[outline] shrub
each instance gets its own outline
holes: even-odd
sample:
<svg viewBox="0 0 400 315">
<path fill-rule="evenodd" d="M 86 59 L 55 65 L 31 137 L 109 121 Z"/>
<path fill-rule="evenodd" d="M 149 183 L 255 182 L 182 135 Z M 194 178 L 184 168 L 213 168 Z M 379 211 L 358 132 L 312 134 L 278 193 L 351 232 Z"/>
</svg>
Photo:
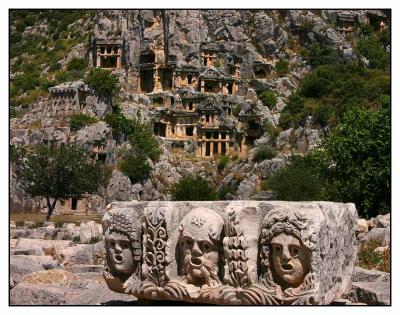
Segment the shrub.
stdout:
<svg viewBox="0 0 400 315">
<path fill-rule="evenodd" d="M 384 70 L 388 69 L 390 65 L 390 54 L 386 52 L 385 48 L 379 40 L 375 35 L 369 35 L 361 38 L 357 44 L 357 50 L 361 55 L 365 57 L 369 60 L 369 64 L 371 68 L 376 68 Z"/>
<path fill-rule="evenodd" d="M 277 101 L 277 98 L 274 92 L 270 90 L 269 90 L 262 92 L 259 96 L 259 98 L 262 102 L 264 106 L 266 106 L 270 108 L 275 106 Z"/>
<path fill-rule="evenodd" d="M 85 83 L 97 93 L 101 96 L 108 97 L 113 96 L 118 89 L 119 85 L 117 77 L 110 72 L 106 70 L 97 68 L 92 68 L 88 75 L 87 75 L 85 79 Z"/>
<path fill-rule="evenodd" d="M 382 253 L 377 252 L 373 251 L 380 246 L 380 241 L 372 238 L 366 242 L 361 245 L 358 250 L 357 257 L 358 255 L 358 260 L 357 264 L 361 267 L 367 269 L 373 269 L 382 271 L 386 272 L 390 272 L 390 247 Z"/>
<path fill-rule="evenodd" d="M 219 159 L 217 167 L 219 171 L 222 171 L 226 166 L 229 162 L 230 160 L 228 156 L 221 156 Z"/>
<path fill-rule="evenodd" d="M 82 71 L 72 70 L 70 71 L 60 71 L 55 74 L 55 76 L 56 80 L 60 83 L 65 82 L 74 81 L 82 78 L 84 74 Z"/>
<path fill-rule="evenodd" d="M 317 43 L 311 45 L 307 48 L 303 50 L 303 55 L 308 63 L 313 67 L 316 67 L 321 65 L 334 64 L 343 62 L 341 56 L 337 50 L 323 44 Z"/>
<path fill-rule="evenodd" d="M 239 117 L 239 115 L 241 111 L 241 106 L 239 105 L 235 105 L 237 106 L 234 106 L 232 113 L 234 117 Z"/>
<path fill-rule="evenodd" d="M 76 131 L 86 126 L 97 122 L 97 119 L 93 117 L 83 114 L 77 114 L 70 117 L 70 121 L 69 122 L 71 130 Z"/>
<path fill-rule="evenodd" d="M 151 167 L 149 165 L 145 156 L 141 154 L 135 154 L 132 152 L 127 156 L 119 161 L 119 168 L 121 172 L 128 176 L 132 183 L 134 183 L 144 179 L 148 177 L 151 171 Z"/>
<path fill-rule="evenodd" d="M 131 119 L 133 129 L 131 133 L 128 137 L 130 144 L 137 150 L 141 151 L 145 156 L 149 158 L 153 160 L 157 160 L 161 152 L 157 138 L 153 135 L 153 129 L 149 123 L 143 122 L 138 119 Z"/>
<path fill-rule="evenodd" d="M 289 62 L 287 60 L 281 59 L 276 63 L 275 67 L 275 71 L 280 75 L 284 75 L 288 73 L 289 69 Z"/>
<path fill-rule="evenodd" d="M 49 67 L 49 71 L 53 72 L 61 69 L 61 64 L 56 62 L 56 63 L 51 64 Z"/>
<path fill-rule="evenodd" d="M 261 146 L 256 149 L 252 160 L 255 162 L 259 162 L 265 160 L 274 158 L 276 155 L 276 150 L 267 145 L 263 145 L 265 146 Z"/>
<path fill-rule="evenodd" d="M 323 200 L 322 195 L 322 182 L 318 177 L 318 175 L 314 174 L 313 170 L 306 167 L 293 166 L 289 166 L 279 170 L 270 177 L 266 182 L 266 186 L 274 192 L 277 200 L 298 201 L 302 201 Z"/>
<path fill-rule="evenodd" d="M 67 68 L 67 70 L 70 71 L 72 70 L 81 71 L 85 69 L 87 67 L 86 62 L 84 59 L 80 58 L 74 58 L 68 63 Z"/>
<path fill-rule="evenodd" d="M 234 196 L 237 190 L 238 185 L 232 182 L 228 182 L 230 183 L 224 185 L 220 187 L 217 194 L 218 200 L 229 200 Z M 230 197 L 231 195 L 232 197 Z"/>
<path fill-rule="evenodd" d="M 271 145 L 274 145 L 276 142 L 276 140 L 282 130 L 280 128 L 272 126 L 272 124 L 267 121 L 264 126 L 264 131 L 269 134 L 270 140 Z"/>
<path fill-rule="evenodd" d="M 263 188 L 272 190 L 275 194 L 277 199 L 281 200 L 296 201 L 326 200 L 328 195 L 327 176 L 327 171 L 330 164 L 327 158 L 326 152 L 322 150 L 315 150 L 304 156 L 292 156 L 290 159 L 290 164 L 280 169 L 276 172 L 268 179 L 263 184 Z"/>
<path fill-rule="evenodd" d="M 210 182 L 202 177 L 198 175 L 189 175 L 183 177 L 175 184 L 171 188 L 171 192 L 172 200 L 179 201 L 200 201 L 215 200 L 216 198 L 213 188 Z"/>
<path fill-rule="evenodd" d="M 30 72 L 25 72 L 22 74 L 18 75 L 13 79 L 12 84 L 13 88 L 15 88 L 15 91 L 20 92 L 26 92 L 26 91 L 35 89 L 35 87 L 39 85 L 39 81 L 38 77 L 39 77 L 36 73 Z"/>
</svg>

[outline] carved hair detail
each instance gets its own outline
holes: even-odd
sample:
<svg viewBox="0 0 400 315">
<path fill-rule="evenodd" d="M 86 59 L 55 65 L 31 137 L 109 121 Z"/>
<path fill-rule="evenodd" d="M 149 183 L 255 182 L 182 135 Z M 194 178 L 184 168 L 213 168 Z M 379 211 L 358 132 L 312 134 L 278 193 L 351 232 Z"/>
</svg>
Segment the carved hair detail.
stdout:
<svg viewBox="0 0 400 315">
<path fill-rule="evenodd" d="M 135 261 L 140 261 L 142 256 L 141 239 L 141 227 L 140 222 L 136 224 L 123 213 L 110 213 L 110 217 L 109 226 L 108 230 L 106 231 L 106 235 L 109 235 L 113 233 L 117 233 L 125 235 L 128 237 L 132 244 L 134 257 Z"/>
</svg>

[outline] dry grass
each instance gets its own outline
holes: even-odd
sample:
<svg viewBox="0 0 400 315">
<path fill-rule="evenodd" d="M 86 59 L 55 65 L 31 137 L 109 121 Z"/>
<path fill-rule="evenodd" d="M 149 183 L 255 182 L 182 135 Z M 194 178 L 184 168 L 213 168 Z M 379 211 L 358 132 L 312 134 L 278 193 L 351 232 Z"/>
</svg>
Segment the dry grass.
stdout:
<svg viewBox="0 0 400 315">
<path fill-rule="evenodd" d="M 50 220 L 51 221 L 57 223 L 74 223 L 78 225 L 83 222 L 94 221 L 97 223 L 101 223 L 101 218 L 102 220 L 103 215 L 95 214 L 90 214 L 88 215 L 53 215 Z M 10 219 L 16 222 L 29 221 L 44 222 L 46 215 L 41 213 L 13 213 L 10 215 Z"/>
<path fill-rule="evenodd" d="M 375 239 L 371 239 L 363 244 L 361 244 L 358 250 L 358 260 L 357 265 L 363 268 L 368 269 L 374 269 L 386 272 L 390 272 L 390 247 L 382 253 L 374 252 L 374 248 L 375 249 L 380 246 L 380 241 Z"/>
</svg>

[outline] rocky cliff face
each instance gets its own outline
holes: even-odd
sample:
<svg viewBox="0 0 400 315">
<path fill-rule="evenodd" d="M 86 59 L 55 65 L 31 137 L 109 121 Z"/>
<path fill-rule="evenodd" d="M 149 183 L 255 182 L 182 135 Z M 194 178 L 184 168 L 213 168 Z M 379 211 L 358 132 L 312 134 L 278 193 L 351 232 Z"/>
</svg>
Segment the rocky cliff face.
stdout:
<svg viewBox="0 0 400 315">
<path fill-rule="evenodd" d="M 107 187 L 101 190 L 99 205 L 114 200 L 168 200 L 170 196 L 168 192 L 169 187 L 185 174 L 197 173 L 209 177 L 218 188 L 228 185 L 235 188 L 227 195 L 230 199 L 271 198 L 270 194 L 260 191 L 260 182 L 287 163 L 289 153 L 303 153 L 315 147 L 323 136 L 322 130 L 315 129 L 310 122 L 303 127 L 283 131 L 274 139 L 265 129 L 266 124 L 273 127 L 278 125 L 279 117 L 290 96 L 298 87 L 299 81 L 311 69 L 300 52 L 303 43 L 324 43 L 339 51 L 345 60 L 353 60 L 358 57 L 353 53 L 354 46 L 345 32 L 350 32 L 347 25 L 341 26 L 341 20 L 350 23 L 368 22 L 370 16 L 385 16 L 385 12 L 365 10 L 173 10 L 104 10 L 95 12 L 86 20 L 81 19 L 69 25 L 68 30 L 85 33 L 89 39 L 76 44 L 57 62 L 64 70 L 73 58 L 85 58 L 89 68 L 103 65 L 101 45 L 118 45 L 117 63 L 113 72 L 118 77 L 121 87 L 116 100 L 123 114 L 129 118 L 135 117 L 165 123 L 165 102 L 161 110 L 154 105 L 156 97 L 174 99 L 178 103 L 167 113 L 183 111 L 179 107 L 187 95 L 204 100 L 198 107 L 211 103 L 214 110 L 221 112 L 222 104 L 230 103 L 231 115 L 218 114 L 221 121 L 219 129 L 235 130 L 236 142 L 229 153 L 234 157 L 223 171 L 217 171 L 217 160 L 201 150 L 196 153 L 196 141 L 184 137 L 173 141 L 166 136 L 159 138 L 163 153 L 157 163 L 150 162 L 153 170 L 149 179 L 134 184 L 121 173 L 115 170 Z M 84 113 L 97 118 L 99 122 L 78 131 L 70 130 L 68 115 L 54 113 L 54 94 L 38 98 L 11 120 L 10 143 L 16 145 L 31 145 L 44 142 L 76 142 L 103 155 L 104 162 L 115 169 L 118 150 L 128 145 L 124 138 L 116 139 L 103 119 L 110 106 L 94 95 L 86 96 Z M 278 155 L 275 159 L 256 162 L 251 160 L 255 148 L 266 144 L 276 147 Z M 207 90 L 207 78 L 209 68 L 223 78 L 224 82 L 233 82 L 234 88 L 227 83 L 218 92 Z M 34 25 L 25 29 L 22 37 L 38 33 L 44 36 L 52 36 L 45 19 L 39 19 Z M 15 210 L 29 205 L 18 189 L 16 182 L 12 180 L 12 198 Z M 153 86 L 149 90 L 145 78 L 142 70 L 147 63 L 152 64 L 152 69 L 157 72 Z M 268 107 L 259 99 L 260 91 L 271 90 L 277 98 L 276 104 Z M 173 70 L 174 80 L 171 88 L 166 88 L 162 72 L 163 66 Z M 183 71 L 197 73 L 199 83 L 183 86 Z M 287 61 L 287 70 L 281 71 L 276 68 L 280 60 Z M 41 75 L 53 75 L 45 64 Z M 242 140 L 247 150 L 237 149 Z M 242 130 L 245 136 L 239 139 L 237 130 Z M 206 159 L 198 158 L 193 155 L 207 155 Z M 17 57 L 11 60 L 12 65 L 19 61 Z M 11 81 L 18 74 L 11 72 Z M 197 130 L 206 130 L 203 124 Z M 199 112 L 198 121 L 203 118 Z M 231 113 L 236 109 L 236 116 Z"/>
</svg>

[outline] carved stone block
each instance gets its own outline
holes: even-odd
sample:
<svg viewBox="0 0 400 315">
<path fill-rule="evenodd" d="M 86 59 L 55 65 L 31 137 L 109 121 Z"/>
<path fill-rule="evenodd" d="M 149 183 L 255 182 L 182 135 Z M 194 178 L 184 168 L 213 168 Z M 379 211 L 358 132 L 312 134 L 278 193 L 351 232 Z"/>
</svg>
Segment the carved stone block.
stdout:
<svg viewBox="0 0 400 315">
<path fill-rule="evenodd" d="M 326 202 L 233 201 L 203 202 L 171 202 L 163 201 L 141 202 L 111 202 L 103 219 L 103 227 L 107 257 L 105 264 L 104 277 L 111 290 L 131 294 L 141 299 L 172 300 L 199 303 L 234 305 L 275 305 L 330 304 L 333 300 L 350 291 L 356 253 L 355 234 L 357 223 L 357 213 L 353 204 L 346 204 Z"/>
</svg>

